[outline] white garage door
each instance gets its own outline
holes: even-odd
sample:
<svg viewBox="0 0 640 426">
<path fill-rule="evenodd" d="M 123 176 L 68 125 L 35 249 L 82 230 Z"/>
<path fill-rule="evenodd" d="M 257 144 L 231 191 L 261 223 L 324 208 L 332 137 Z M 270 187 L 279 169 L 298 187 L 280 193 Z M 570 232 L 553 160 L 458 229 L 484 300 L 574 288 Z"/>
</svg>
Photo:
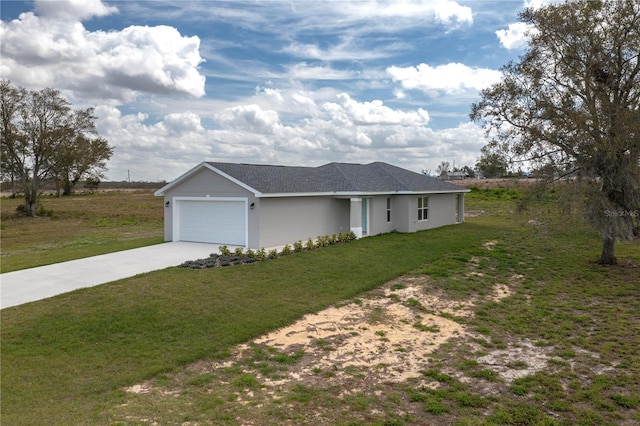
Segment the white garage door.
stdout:
<svg viewBox="0 0 640 426">
<path fill-rule="evenodd" d="M 246 209 L 244 201 L 208 200 L 204 201 L 196 200 L 181 200 L 177 203 L 178 215 L 177 227 L 179 227 L 178 238 L 181 241 L 201 242 L 245 246 L 246 242 Z"/>
</svg>

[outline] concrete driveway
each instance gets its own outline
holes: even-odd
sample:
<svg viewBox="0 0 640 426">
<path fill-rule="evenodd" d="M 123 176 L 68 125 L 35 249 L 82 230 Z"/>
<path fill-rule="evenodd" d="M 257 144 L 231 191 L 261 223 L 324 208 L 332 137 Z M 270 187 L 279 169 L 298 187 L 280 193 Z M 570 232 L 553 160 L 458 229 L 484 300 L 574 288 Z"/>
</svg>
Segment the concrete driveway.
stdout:
<svg viewBox="0 0 640 426">
<path fill-rule="evenodd" d="M 18 305 L 47 298 L 81 288 L 93 286 L 133 276 L 139 274 L 178 265 L 185 261 L 206 258 L 212 253 L 219 253 L 219 245 L 198 243 L 180 242 L 172 242 L 102 255 L 7 273 L 0 274 L 0 309 Z"/>
</svg>

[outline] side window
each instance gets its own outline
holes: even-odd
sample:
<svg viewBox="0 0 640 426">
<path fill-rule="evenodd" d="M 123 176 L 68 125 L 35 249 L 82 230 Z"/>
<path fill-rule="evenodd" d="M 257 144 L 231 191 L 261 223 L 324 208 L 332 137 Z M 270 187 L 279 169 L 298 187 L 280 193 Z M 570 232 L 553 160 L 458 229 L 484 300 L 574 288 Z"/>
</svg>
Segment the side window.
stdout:
<svg viewBox="0 0 640 426">
<path fill-rule="evenodd" d="M 386 201 L 386 212 L 387 222 L 391 222 L 391 198 L 387 198 Z"/>
<path fill-rule="evenodd" d="M 418 219 L 419 221 L 428 220 L 428 197 L 426 196 L 424 197 L 419 197 L 418 200 Z"/>
</svg>

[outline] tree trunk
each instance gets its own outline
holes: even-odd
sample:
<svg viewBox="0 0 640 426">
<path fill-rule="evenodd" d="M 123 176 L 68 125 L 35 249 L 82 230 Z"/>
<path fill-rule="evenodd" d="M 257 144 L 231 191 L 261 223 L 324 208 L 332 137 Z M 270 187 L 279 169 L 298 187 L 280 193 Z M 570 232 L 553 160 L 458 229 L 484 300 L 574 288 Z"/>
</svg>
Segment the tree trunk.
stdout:
<svg viewBox="0 0 640 426">
<path fill-rule="evenodd" d="M 615 238 L 603 238 L 603 247 L 601 257 L 598 263 L 602 265 L 616 265 L 617 261 L 615 255 Z"/>
<path fill-rule="evenodd" d="M 25 196 L 25 214 L 29 217 L 33 217 L 36 215 L 37 207 L 37 193 L 26 193 Z"/>
<path fill-rule="evenodd" d="M 67 179 L 67 180 L 64 181 L 63 186 L 63 195 L 68 196 L 73 194 L 74 192 L 74 190 L 75 182 L 73 182 Z"/>
</svg>

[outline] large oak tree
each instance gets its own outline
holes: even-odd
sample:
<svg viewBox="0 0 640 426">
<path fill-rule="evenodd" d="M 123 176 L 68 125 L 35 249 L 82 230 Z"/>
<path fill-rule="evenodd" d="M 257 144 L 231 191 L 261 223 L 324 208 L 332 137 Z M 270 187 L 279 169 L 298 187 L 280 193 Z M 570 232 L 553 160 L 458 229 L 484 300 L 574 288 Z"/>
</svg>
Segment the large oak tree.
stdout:
<svg viewBox="0 0 640 426">
<path fill-rule="evenodd" d="M 600 264 L 615 264 L 615 240 L 632 239 L 640 210 L 640 3 L 636 0 L 574 0 L 537 9 L 524 9 L 519 18 L 531 28 L 528 48 L 518 61 L 505 65 L 501 82 L 481 92 L 482 100 L 472 105 L 471 119 L 484 123 L 487 134 L 493 138 L 488 148 L 507 153 L 517 160 L 553 165 L 557 177 L 570 176 L 566 183 L 579 188 L 587 218 L 600 233 L 603 240 Z"/>
<path fill-rule="evenodd" d="M 106 141 L 98 136 L 95 127 L 95 118 L 92 108 L 73 110 L 69 101 L 64 98 L 58 90 L 48 88 L 38 91 L 28 91 L 23 88 L 15 86 L 3 79 L 0 83 L 0 127 L 2 166 L 2 176 L 16 182 L 24 194 L 25 202 L 25 213 L 30 216 L 34 216 L 37 209 L 37 197 L 43 181 L 50 179 L 56 181 L 66 192 L 70 192 L 73 184 L 83 177 L 95 177 L 100 175 L 112 153 L 113 149 Z"/>
</svg>

